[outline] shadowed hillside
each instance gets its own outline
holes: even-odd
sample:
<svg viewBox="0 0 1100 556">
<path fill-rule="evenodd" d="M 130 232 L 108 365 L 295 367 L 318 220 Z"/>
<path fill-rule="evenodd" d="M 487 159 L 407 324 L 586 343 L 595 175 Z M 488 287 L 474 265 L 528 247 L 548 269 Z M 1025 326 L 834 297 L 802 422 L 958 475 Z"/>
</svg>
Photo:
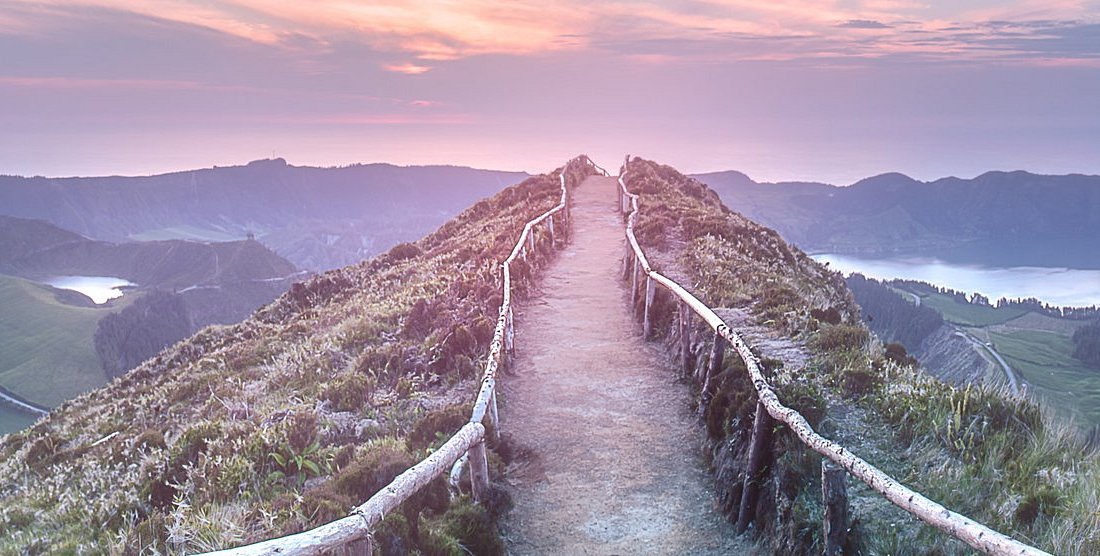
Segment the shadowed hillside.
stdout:
<svg viewBox="0 0 1100 556">
<path fill-rule="evenodd" d="M 1100 252 L 1082 239 L 1100 237 L 1100 176 L 1077 175 L 1051 176 L 1022 172 L 988 172 L 972 179 L 946 178 L 924 183 L 897 173 L 882 174 L 845 187 L 806 183 L 757 183 L 738 171 L 699 174 L 698 178 L 715 189 L 727 203 L 738 207 L 745 215 L 779 231 L 788 240 L 809 251 L 875 256 L 908 255 L 1002 266 L 1060 266 L 1074 268 L 1100 268 Z"/>
<path fill-rule="evenodd" d="M 526 177 L 524 173 L 487 171 L 448 166 L 399 167 L 387 164 L 354 165 L 337 169 L 289 166 L 284 159 L 254 161 L 244 166 L 214 168 L 143 177 L 52 178 L 0 176 L 0 213 L 27 218 L 39 218 L 93 239 L 108 241 L 183 239 L 206 241 L 242 240 L 250 233 L 302 269 L 321 270 L 352 264 L 380 252 L 397 243 L 418 238 L 474 202 Z"/>
</svg>

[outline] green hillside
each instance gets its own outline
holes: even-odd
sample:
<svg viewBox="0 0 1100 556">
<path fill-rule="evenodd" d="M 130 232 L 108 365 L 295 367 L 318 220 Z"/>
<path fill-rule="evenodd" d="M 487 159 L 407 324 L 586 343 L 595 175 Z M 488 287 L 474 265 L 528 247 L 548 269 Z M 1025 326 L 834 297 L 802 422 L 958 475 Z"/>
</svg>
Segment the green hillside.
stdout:
<svg viewBox="0 0 1100 556">
<path fill-rule="evenodd" d="M 19 278 L 0 274 L 0 297 L 5 303 L 0 315 L 0 384 L 27 399 L 48 406 L 54 406 L 81 393 L 103 385 L 107 381 L 92 342 L 98 320 L 110 313 L 119 311 L 132 301 L 132 296 L 126 296 L 107 307 L 79 307 L 62 303 L 56 296 L 58 290 Z"/>
<path fill-rule="evenodd" d="M 1040 396 L 1040 401 L 1063 416 L 1071 416 L 1080 424 L 1091 426 L 1100 425 L 1100 371 L 1088 368 L 1072 356 L 1074 348 L 1071 337 L 1083 321 L 1040 314 L 1019 306 L 996 307 L 959 301 L 954 297 L 910 284 L 895 282 L 892 286 L 901 291 L 920 296 L 922 305 L 939 311 L 945 320 L 964 328 L 967 332 L 990 345 L 1028 385 L 1031 392 Z"/>
<path fill-rule="evenodd" d="M 415 244 L 401 244 L 380 257 L 295 284 L 289 291 L 239 325 L 207 327 L 103 387 L 72 400 L 26 431 L 0 438 L 0 486 L 0 543 L 0 553 L 195 553 L 294 532 L 342 516 L 468 421 L 479 372 L 493 335 L 500 300 L 498 262 L 508 255 L 525 222 L 558 203 L 560 192 L 557 174 L 533 177 L 475 205 Z M 462 498 L 452 503 L 441 480 L 385 521 L 375 534 L 382 553 L 439 553 L 439 546 L 475 546 L 470 531 L 493 531 L 489 516 Z M 531 286 L 532 270 L 554 252 L 544 234 L 525 262 L 513 268 L 513 287 L 520 296 Z M 590 169 L 578 162 L 570 179 L 574 184 Z M 447 523 L 485 524 L 455 528 Z"/>
<path fill-rule="evenodd" d="M 4 404 L 0 404 L 0 435 L 24 429 L 34 423 L 37 418 L 29 413 L 17 410 Z"/>
</svg>

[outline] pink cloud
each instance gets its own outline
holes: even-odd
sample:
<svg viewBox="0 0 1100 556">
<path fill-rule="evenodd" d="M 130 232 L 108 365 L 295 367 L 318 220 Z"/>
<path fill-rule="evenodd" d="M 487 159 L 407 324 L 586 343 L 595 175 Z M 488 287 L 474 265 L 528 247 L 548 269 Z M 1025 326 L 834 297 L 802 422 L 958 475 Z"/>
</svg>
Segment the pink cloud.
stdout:
<svg viewBox="0 0 1100 556">
<path fill-rule="evenodd" d="M 400 64 L 386 64 L 381 67 L 388 71 L 410 75 L 417 75 L 425 73 L 431 70 L 432 68 L 428 66 L 424 66 L 410 63 L 404 63 Z"/>
</svg>

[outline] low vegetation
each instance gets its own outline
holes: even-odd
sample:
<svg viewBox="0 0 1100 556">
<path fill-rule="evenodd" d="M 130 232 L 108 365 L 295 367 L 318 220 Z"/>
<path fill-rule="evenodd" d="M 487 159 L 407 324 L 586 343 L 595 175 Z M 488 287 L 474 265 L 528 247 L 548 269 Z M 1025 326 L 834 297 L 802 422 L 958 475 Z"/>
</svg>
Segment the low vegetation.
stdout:
<svg viewBox="0 0 1100 556">
<path fill-rule="evenodd" d="M 800 411 L 817 430 L 838 439 L 906 484 L 953 509 L 1057 555 L 1100 553 L 1100 458 L 1071 428 L 1061 425 L 1032 402 L 993 388 L 954 388 L 920 371 L 901 345 L 882 346 L 861 323 L 859 311 L 840 276 L 815 263 L 770 231 L 725 208 L 707 187 L 666 167 L 635 158 L 629 165 L 628 186 L 642 196 L 637 236 L 655 261 L 661 252 L 679 253 L 676 270 L 685 270 L 696 294 L 711 306 L 747 309 L 756 320 L 807 351 L 811 359 L 800 369 L 780 360 L 762 359 L 783 403 Z M 801 554 L 821 553 L 820 456 L 803 447 L 791 433 L 779 431 L 761 505 L 756 509 L 758 538 L 774 552 Z M 736 516 L 756 396 L 737 356 L 728 356 L 711 392 L 702 392 L 701 407 L 708 434 L 721 504 Z M 970 549 L 939 531 L 929 528 L 872 496 L 868 505 L 857 504 L 846 553 L 893 553 L 966 554 Z M 706 342 L 695 347 L 703 364 Z M 859 434 L 842 430 L 859 424 Z"/>
<path fill-rule="evenodd" d="M 209 327 L 168 349 L 107 386 L 74 399 L 28 429 L 0 440 L 0 552 L 47 553 L 188 553 L 232 546 L 300 531 L 341 516 L 439 444 L 461 424 L 456 404 L 469 404 L 500 304 L 498 262 L 507 256 L 525 222 L 559 202 L 558 173 L 531 178 L 473 206 L 425 238 L 359 264 L 325 273 L 299 284 L 241 324 Z M 441 479 L 385 520 L 377 534 L 383 554 L 430 554 L 501 553 L 491 514 L 461 497 L 451 502 Z M 513 278 L 519 296 L 530 288 L 533 270 L 550 256 L 549 237 L 539 236 L 539 246 Z"/>
</svg>

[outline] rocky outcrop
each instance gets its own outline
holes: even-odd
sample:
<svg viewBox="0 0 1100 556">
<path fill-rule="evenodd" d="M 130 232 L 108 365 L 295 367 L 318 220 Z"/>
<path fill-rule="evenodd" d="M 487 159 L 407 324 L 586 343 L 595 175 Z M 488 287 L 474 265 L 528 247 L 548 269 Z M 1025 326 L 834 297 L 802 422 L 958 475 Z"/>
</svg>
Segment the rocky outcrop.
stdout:
<svg viewBox="0 0 1100 556">
<path fill-rule="evenodd" d="M 995 371 L 993 364 L 979 353 L 973 344 L 958 332 L 954 326 L 945 323 L 924 339 L 915 354 L 925 371 L 944 381 L 958 385 L 982 382 Z"/>
</svg>

